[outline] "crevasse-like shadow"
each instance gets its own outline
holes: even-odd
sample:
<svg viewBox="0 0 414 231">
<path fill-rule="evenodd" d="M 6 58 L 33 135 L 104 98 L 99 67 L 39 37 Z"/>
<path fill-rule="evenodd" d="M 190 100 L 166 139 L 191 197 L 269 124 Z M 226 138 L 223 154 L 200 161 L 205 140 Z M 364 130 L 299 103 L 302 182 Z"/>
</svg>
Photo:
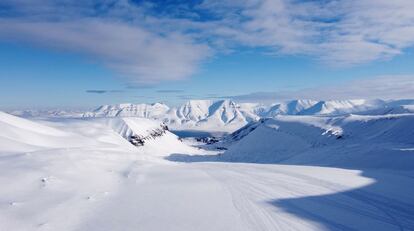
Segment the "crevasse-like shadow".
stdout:
<svg viewBox="0 0 414 231">
<path fill-rule="evenodd" d="M 399 158 L 401 163 L 394 165 L 390 162 L 389 166 L 385 166 L 380 169 L 367 167 L 369 163 L 360 164 L 361 167 L 349 165 L 346 161 L 331 162 L 328 164 L 315 162 L 305 163 L 285 161 L 265 164 L 298 165 L 332 167 L 361 170 L 361 175 L 375 180 L 375 183 L 368 185 L 364 187 L 332 194 L 325 195 L 283 199 L 275 199 L 267 202 L 276 207 L 303 219 L 318 223 L 325 230 L 348 230 L 352 231 L 357 230 L 363 231 L 368 230 L 382 231 L 397 230 L 414 230 L 414 170 L 413 152 L 395 152 L 378 154 L 378 158 L 382 158 L 382 155 L 394 155 L 395 158 Z M 247 161 L 233 160 L 226 157 L 226 154 L 212 155 L 195 155 L 173 154 L 165 158 L 171 161 L 184 162 L 202 162 L 253 163 L 253 161 Z M 401 164 L 404 164 L 404 170 L 398 169 Z"/>
</svg>

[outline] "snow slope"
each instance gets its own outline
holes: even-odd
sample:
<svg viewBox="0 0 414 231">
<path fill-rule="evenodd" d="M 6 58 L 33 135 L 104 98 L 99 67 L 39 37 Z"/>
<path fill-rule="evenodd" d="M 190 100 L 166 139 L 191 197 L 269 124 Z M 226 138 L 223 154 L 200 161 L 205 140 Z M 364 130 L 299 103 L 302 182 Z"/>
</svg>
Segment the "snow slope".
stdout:
<svg viewBox="0 0 414 231">
<path fill-rule="evenodd" d="M 190 163 L 194 158 L 210 160 L 216 153 L 188 147 L 167 131 L 161 136 L 157 136 L 140 147 L 133 146 L 125 138 L 132 135 L 146 136 L 162 127 L 154 121 L 140 118 L 109 118 L 65 119 L 49 121 L 31 121 L 0 113 L 0 186 L 0 230 L 30 231 L 35 230 L 80 230 L 97 231 L 114 230 L 181 231 L 185 230 L 216 231 L 296 230 L 301 231 L 332 230 L 414 230 L 414 173 L 412 169 L 412 115 L 319 117 L 307 116 L 284 116 L 249 124 L 237 135 L 228 138 L 234 144 L 227 154 L 223 154 L 220 162 Z M 273 145 L 277 154 L 281 151 L 293 154 L 296 160 L 289 158 L 274 164 L 252 164 L 244 159 L 256 155 L 267 162 L 275 161 L 274 156 L 265 154 Z M 224 157 L 232 152 L 236 158 L 240 156 L 236 148 L 244 144 L 247 151 L 239 163 L 227 161 Z M 179 155 L 186 157 L 187 163 L 171 162 L 164 159 Z M 365 147 L 374 147 L 366 160 L 358 150 L 370 151 Z M 389 152 L 381 154 L 375 151 L 393 147 L 398 153 Z M 26 143 L 37 147 L 28 151 L 18 145 Z M 4 145 L 6 139 L 19 141 L 11 145 Z M 309 156 L 302 150 L 303 146 L 312 152 Z M 343 158 L 330 158 L 339 155 L 351 155 Z M 375 156 L 379 161 L 371 163 L 374 159 L 369 156 Z M 404 158 L 398 152 L 404 152 Z"/>
<path fill-rule="evenodd" d="M 61 131 L 52 127 L 33 122 L 28 120 L 13 116 L 4 112 L 0 112 L 0 127 L 1 131 L 0 136 L 0 152 L 29 151 L 38 150 L 44 148 L 69 147 L 74 147 L 85 144 L 84 140 L 80 137 L 70 133 Z"/>
<path fill-rule="evenodd" d="M 0 111 L 0 152 L 17 152 L 34 151 L 58 148 L 79 148 L 98 145 L 101 146 L 106 142 L 120 144 L 120 143 L 129 145 L 128 138 L 133 135 L 143 137 L 147 137 L 145 144 L 141 149 L 149 150 L 154 154 L 162 155 L 173 150 L 177 152 L 184 151 L 194 151 L 194 149 L 189 147 L 178 140 L 177 136 L 168 131 L 163 132 L 161 136 L 151 136 L 154 132 L 162 129 L 163 127 L 160 123 L 142 118 L 109 118 L 81 120 L 77 119 L 68 120 L 58 129 L 58 122 L 50 123 L 39 121 L 35 122 L 8 114 Z M 101 139 L 97 133 L 107 134 L 111 134 L 109 140 Z M 69 120 L 70 124 L 75 129 L 68 129 L 67 125 Z M 95 135 L 94 137 L 90 133 Z"/>
<path fill-rule="evenodd" d="M 180 153 L 197 152 L 194 148 L 190 147 L 179 140 L 177 136 L 167 130 L 164 130 L 166 127 L 158 122 L 142 118 L 135 118 L 130 117 L 126 118 L 122 118 L 98 119 L 98 121 L 101 121 L 106 124 L 125 139 L 128 140 L 132 135 L 138 136 L 143 138 L 145 142 L 143 146 L 139 147 L 142 152 L 149 153 L 153 155 L 164 156 L 173 152 L 176 153 Z"/>
<path fill-rule="evenodd" d="M 144 136 L 161 126 L 157 123 L 146 119 L 136 118 L 126 118 L 92 119 L 83 120 L 75 119 L 65 119 L 49 121 L 31 121 L 0 112 L 0 184 L 7 187 L 0 187 L 0 230 L 79 230 L 93 215 L 101 213 L 100 206 L 118 193 L 123 188 L 125 181 L 136 174 L 136 168 L 143 170 L 155 164 L 162 165 L 165 161 L 158 157 L 178 152 L 197 153 L 197 150 L 184 144 L 174 135 L 167 131 L 162 136 L 153 138 L 140 147 L 136 147 L 129 143 L 123 135 L 128 134 L 134 134 Z M 87 230 L 102 230 L 101 226 Z M 105 219 L 110 220 L 110 216 Z"/>
<path fill-rule="evenodd" d="M 230 142 L 230 149 L 222 156 L 231 161 L 277 163 L 283 162 L 294 163 L 316 163 L 330 166 L 339 163 L 343 166 L 352 168 L 357 167 L 392 168 L 393 164 L 397 168 L 409 169 L 414 167 L 414 156 L 404 153 L 404 149 L 414 147 L 414 115 L 410 114 L 403 115 L 392 115 L 376 116 L 354 115 L 330 117 L 300 116 L 279 116 L 273 119 L 263 119 L 258 122 L 247 125 L 227 138 L 226 142 Z"/>
</svg>

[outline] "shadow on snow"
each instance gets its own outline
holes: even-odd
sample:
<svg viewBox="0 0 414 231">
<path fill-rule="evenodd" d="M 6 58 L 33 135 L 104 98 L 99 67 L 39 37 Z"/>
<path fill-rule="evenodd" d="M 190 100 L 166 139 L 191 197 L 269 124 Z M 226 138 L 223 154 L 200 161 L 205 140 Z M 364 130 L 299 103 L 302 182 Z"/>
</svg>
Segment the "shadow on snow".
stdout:
<svg viewBox="0 0 414 231">
<path fill-rule="evenodd" d="M 345 163 L 338 162 L 333 164 L 314 163 L 274 162 L 269 164 L 292 165 L 298 165 L 330 167 L 361 170 L 361 175 L 375 180 L 375 183 L 359 188 L 333 194 L 295 198 L 271 200 L 269 203 L 276 207 L 303 219 L 315 222 L 322 226 L 323 230 L 347 230 L 351 231 L 358 230 L 373 230 L 377 231 L 400 230 L 414 230 L 414 162 L 412 158 L 414 153 L 407 153 L 399 152 L 391 154 L 404 155 L 410 155 L 409 158 L 402 157 L 402 160 L 407 162 L 405 166 L 405 170 L 401 170 L 394 166 L 386 167 L 381 169 L 357 167 L 351 167 Z M 226 154 L 210 155 L 195 155 L 173 154 L 165 158 L 168 160 L 178 162 L 210 162 L 243 163 L 257 163 L 246 161 L 230 160 L 226 158 Z"/>
</svg>

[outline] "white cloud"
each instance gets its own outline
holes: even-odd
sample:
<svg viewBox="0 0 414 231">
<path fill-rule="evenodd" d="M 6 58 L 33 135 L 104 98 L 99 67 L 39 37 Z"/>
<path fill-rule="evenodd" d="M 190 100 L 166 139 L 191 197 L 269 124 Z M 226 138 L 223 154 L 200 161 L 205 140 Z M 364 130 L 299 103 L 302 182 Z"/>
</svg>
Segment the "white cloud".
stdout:
<svg viewBox="0 0 414 231">
<path fill-rule="evenodd" d="M 224 97 L 227 98 L 231 98 L 238 101 L 253 102 L 274 102 L 280 100 L 303 99 L 326 100 L 349 99 L 409 99 L 414 98 L 414 75 L 398 75 L 396 76 L 381 76 L 373 78 L 363 79 L 346 82 L 341 84 L 316 87 L 291 91 L 267 92 L 259 92 L 243 95 Z"/>
<path fill-rule="evenodd" d="M 48 47 L 83 53 L 102 63 L 128 78 L 131 82 L 146 83 L 184 79 L 194 74 L 202 62 L 213 54 L 225 53 L 240 47 L 262 48 L 268 53 L 278 55 L 306 55 L 327 64 L 339 66 L 355 65 L 392 58 L 405 52 L 407 48 L 414 46 L 414 2 L 410 0 L 338 0 L 316 1 L 281 0 L 206 0 L 193 8 L 181 5 L 173 12 L 157 15 L 152 12 L 155 3 L 132 4 L 126 0 L 108 0 L 104 1 L 90 0 L 83 1 L 29 0 L 5 0 L 0 4 L 9 5 L 16 12 L 10 17 L 0 17 L 0 37 L 25 41 Z M 205 20 L 199 20 L 198 11 L 212 15 Z"/>
<path fill-rule="evenodd" d="M 133 84 L 151 84 L 163 81 L 171 81 L 184 79 L 189 77 L 195 73 L 200 63 L 211 54 L 211 50 L 207 45 L 196 42 L 190 37 L 178 32 L 163 33 L 156 28 L 150 29 L 144 25 L 134 22 L 143 16 L 138 14 L 133 20 L 118 17 L 123 14 L 128 18 L 130 11 L 136 9 L 135 13 L 141 9 L 126 5 L 113 7 L 107 17 L 88 17 L 86 13 L 79 15 L 78 11 L 82 12 L 86 9 L 84 4 L 79 6 L 70 6 L 64 15 L 56 15 L 60 8 L 53 5 L 46 7 L 35 7 L 30 10 L 20 6 L 19 11 L 31 13 L 35 12 L 39 14 L 15 18 L 6 18 L 0 19 L 0 38 L 33 43 L 45 47 L 84 54 L 88 56 L 93 60 L 99 62 L 116 71 Z M 50 15 L 59 19 L 51 20 Z"/>
<path fill-rule="evenodd" d="M 324 62 L 335 65 L 353 65 L 392 58 L 396 55 L 403 53 L 405 49 L 414 46 L 414 2 L 410 0 L 355 0 L 309 1 L 281 0 L 262 0 L 228 1 L 206 0 L 202 6 L 221 16 L 223 25 L 212 30 L 216 35 L 227 39 L 231 38 L 236 45 L 242 44 L 253 47 L 264 47 L 276 54 L 297 54 L 310 55 Z"/>
</svg>

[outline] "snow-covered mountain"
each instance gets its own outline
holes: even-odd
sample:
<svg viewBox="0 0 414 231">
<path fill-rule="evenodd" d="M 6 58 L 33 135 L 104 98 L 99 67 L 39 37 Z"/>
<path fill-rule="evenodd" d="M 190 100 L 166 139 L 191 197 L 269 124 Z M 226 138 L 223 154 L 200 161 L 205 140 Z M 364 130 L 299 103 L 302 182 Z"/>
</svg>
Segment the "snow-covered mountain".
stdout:
<svg viewBox="0 0 414 231">
<path fill-rule="evenodd" d="M 329 101 L 320 101 L 308 108 L 302 110 L 296 114 L 305 115 L 337 115 L 354 113 L 358 114 L 359 113 L 364 113 L 374 109 L 383 108 L 387 106 L 385 102 L 381 100 L 333 100 Z"/>
<path fill-rule="evenodd" d="M 228 136 L 224 142 L 230 148 L 223 156 L 226 160 L 247 162 L 286 163 L 300 164 L 305 163 L 318 163 L 318 165 L 341 165 L 345 167 L 372 167 L 379 168 L 396 166 L 408 169 L 413 167 L 414 156 L 404 151 L 411 150 L 414 145 L 414 114 L 400 114 L 398 115 L 353 115 L 321 117 L 317 116 L 279 116 L 275 118 L 262 119 L 257 122 L 249 124 Z"/>
<path fill-rule="evenodd" d="M 261 117 L 273 117 L 277 115 L 336 115 L 356 113 L 356 114 L 369 112 L 371 110 L 387 108 L 388 104 L 384 101 L 380 100 L 330 100 L 326 101 L 304 100 L 293 100 L 275 104 L 269 107 L 267 111 L 263 111 Z"/>
<path fill-rule="evenodd" d="M 167 105 L 158 103 L 147 105 L 149 104 L 130 104 L 108 105 L 102 106 L 91 112 L 84 113 L 83 117 L 139 117 L 159 120 L 165 122 L 170 126 L 177 129 L 200 129 L 207 130 L 222 129 L 233 130 L 237 129 L 251 121 L 259 120 L 259 116 L 249 111 L 252 108 L 244 108 L 232 101 L 228 100 L 213 101 L 211 100 L 191 100 L 176 108 L 169 108 Z"/>
<path fill-rule="evenodd" d="M 228 100 L 213 101 L 209 100 L 192 100 L 174 110 L 173 108 L 164 121 L 176 128 L 200 129 L 209 130 L 213 130 L 217 128 L 223 128 L 232 130 L 246 124 L 251 121 L 257 120 L 259 116 L 243 111 L 239 105 L 232 101 Z"/>
<path fill-rule="evenodd" d="M 161 103 L 147 104 L 136 104 L 124 103 L 126 104 L 110 105 L 104 105 L 91 112 L 87 112 L 83 114 L 83 117 L 134 117 L 149 118 L 158 119 L 163 117 L 170 108 L 166 105 Z"/>
<path fill-rule="evenodd" d="M 293 101 L 289 101 L 276 104 L 272 105 L 268 110 L 263 113 L 262 117 L 273 117 L 277 115 L 294 115 L 299 114 L 303 111 L 308 109 L 311 108 L 318 103 L 318 101 L 310 100 L 291 100 Z"/>
<path fill-rule="evenodd" d="M 142 104 L 133 104 L 129 103 L 112 105 L 103 105 L 92 111 L 82 113 L 78 111 L 50 110 L 42 110 L 38 111 L 34 110 L 12 111 L 11 114 L 26 118 L 37 117 L 72 118 L 99 118 L 103 117 L 107 118 L 118 117 L 137 117 L 155 120 L 165 123 L 175 130 L 200 130 L 232 132 L 242 127 L 250 122 L 259 120 L 261 118 L 273 118 L 280 115 L 316 115 L 321 116 L 354 114 L 367 115 L 378 115 L 395 114 L 414 113 L 414 100 L 362 100 L 329 100 L 325 101 L 305 100 L 295 100 L 285 101 L 268 105 L 256 103 L 239 103 L 229 100 L 191 100 L 177 107 L 170 107 L 164 103 Z"/>
<path fill-rule="evenodd" d="M 326 101 L 304 100 L 293 100 L 267 105 L 255 103 L 239 103 L 229 100 L 221 100 L 217 101 L 209 100 L 191 100 L 178 107 L 171 108 L 166 105 L 161 103 L 149 104 L 132 104 L 104 105 L 91 112 L 84 113 L 82 117 L 139 117 L 159 120 L 178 130 L 186 129 L 203 130 L 209 130 L 234 131 L 250 122 L 259 120 L 261 118 L 272 118 L 279 115 L 323 115 L 370 114 L 374 115 L 414 113 L 414 100 L 397 100 L 393 101 L 373 100 L 330 100 Z"/>
</svg>

